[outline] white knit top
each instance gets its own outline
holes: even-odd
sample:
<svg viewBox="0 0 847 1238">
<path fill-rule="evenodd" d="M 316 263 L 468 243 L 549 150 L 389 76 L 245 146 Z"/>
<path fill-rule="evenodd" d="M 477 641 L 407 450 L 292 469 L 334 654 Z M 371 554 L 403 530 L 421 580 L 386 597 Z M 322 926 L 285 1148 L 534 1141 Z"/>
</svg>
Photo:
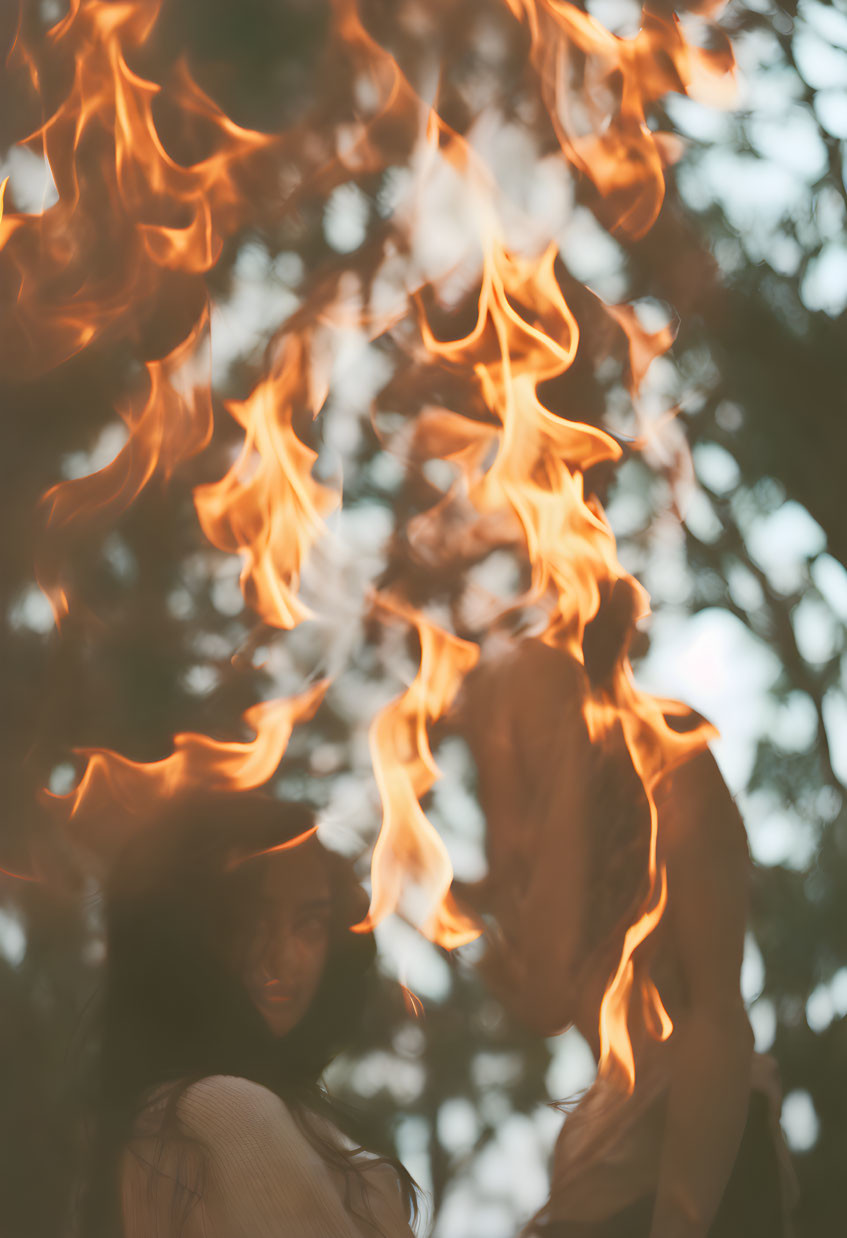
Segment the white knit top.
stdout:
<svg viewBox="0 0 847 1238">
<path fill-rule="evenodd" d="M 411 1232 L 395 1174 L 390 1166 L 365 1155 L 359 1162 L 363 1176 L 346 1174 L 327 1163 L 301 1130 L 287 1106 L 271 1091 L 242 1077 L 210 1076 L 190 1086 L 180 1098 L 177 1109 L 179 1129 L 184 1138 L 158 1135 L 162 1106 L 158 1101 L 147 1111 L 122 1159 L 121 1190 L 124 1238 L 372 1238 L 381 1232 L 384 1238 L 410 1238 Z M 334 1127 L 322 1123 L 321 1133 L 344 1147 L 350 1146 Z"/>
</svg>

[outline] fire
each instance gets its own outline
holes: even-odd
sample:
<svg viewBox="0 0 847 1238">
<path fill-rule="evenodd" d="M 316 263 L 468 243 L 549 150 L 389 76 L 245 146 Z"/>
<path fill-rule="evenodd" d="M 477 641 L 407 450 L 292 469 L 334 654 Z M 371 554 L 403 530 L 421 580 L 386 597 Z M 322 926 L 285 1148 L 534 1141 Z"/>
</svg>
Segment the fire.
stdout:
<svg viewBox="0 0 847 1238">
<path fill-rule="evenodd" d="M 628 1091 L 635 1085 L 635 1065 L 628 1029 L 629 1013 L 635 979 L 635 952 L 660 922 L 667 900 L 666 870 L 657 864 L 658 816 L 653 791 L 659 776 L 702 748 L 716 733 L 706 722 L 681 735 L 668 726 L 666 714 L 683 715 L 684 709 L 675 702 L 668 702 L 637 690 L 628 661 L 624 661 L 616 670 L 613 684 L 599 699 L 588 697 L 583 708 L 592 742 L 602 743 L 605 728 L 615 719 L 620 721 L 632 763 L 645 791 L 650 817 L 650 836 L 648 866 L 649 888 L 639 918 L 627 929 L 618 966 L 605 991 L 600 1012 L 600 1071 L 615 1078 Z M 640 996 L 648 1025 L 657 1039 L 666 1040 L 674 1028 L 650 977 L 640 979 Z"/>
<path fill-rule="evenodd" d="M 232 860 L 228 866 L 228 871 L 232 871 L 249 860 L 288 851 L 296 848 L 316 835 L 318 827 L 314 825 L 293 838 L 273 846 L 249 853 Z"/>
<path fill-rule="evenodd" d="M 329 683 L 324 679 L 291 699 L 273 700 L 250 707 L 243 716 L 244 725 L 255 732 L 255 739 L 247 742 L 215 740 L 206 735 L 189 732 L 174 735 L 172 754 L 158 761 L 147 763 L 134 762 L 109 749 L 82 749 L 76 755 L 86 757 L 86 767 L 75 789 L 62 796 L 47 795 L 71 822 L 78 816 L 101 818 L 108 815 L 132 820 L 147 814 L 151 806 L 185 790 L 248 790 L 264 784 L 274 773 L 287 746 L 294 726 L 311 718 L 324 696 Z"/>
<path fill-rule="evenodd" d="M 425 935 L 446 948 L 453 948 L 479 937 L 479 926 L 459 911 L 451 895 L 452 868 L 443 841 L 427 819 L 420 802 L 441 774 L 431 753 L 427 727 L 449 709 L 465 675 L 477 661 L 479 649 L 427 621 L 419 612 L 409 612 L 384 597 L 381 602 L 389 611 L 415 625 L 421 645 L 420 667 L 410 687 L 376 716 L 370 728 L 370 751 L 383 809 L 383 820 L 372 858 L 372 899 L 367 917 L 357 928 L 367 932 L 400 906 L 406 885 L 411 881 L 421 886 L 428 912 L 421 926 Z"/>
<path fill-rule="evenodd" d="M 33 883 L 38 882 L 39 878 L 34 875 L 21 873 L 4 867 L 0 867 L 0 874 L 7 877 L 11 878 L 16 881 L 22 881 L 28 883 Z"/>
<path fill-rule="evenodd" d="M 486 244 L 476 326 L 463 339 L 439 341 L 424 319 L 421 330 L 426 349 L 443 363 L 473 372 L 487 409 L 499 424 L 493 461 L 485 468 L 486 455 L 474 449 L 479 440 L 479 423 L 469 422 L 464 437 L 458 414 L 450 422 L 450 434 L 464 458 L 469 500 L 482 515 L 513 516 L 521 527 L 533 578 L 527 600 L 543 605 L 548 620 L 540 638 L 581 662 L 585 629 L 598 612 L 602 596 L 623 580 L 641 599 L 642 614 L 648 610 L 646 594 L 618 563 L 615 539 L 598 501 L 584 492 L 584 472 L 598 462 L 618 460 L 622 451 L 614 438 L 595 427 L 557 416 L 539 401 L 538 385 L 564 372 L 574 361 L 579 343 L 579 328 L 556 279 L 554 245 L 536 259 L 520 258 L 508 252 L 496 234 Z M 618 967 L 607 987 L 600 1011 L 600 1071 L 628 1091 L 635 1085 L 635 1066 L 627 1024 L 635 979 L 634 953 L 660 921 L 667 899 L 666 875 L 657 862 L 658 821 L 652 789 L 662 773 L 704 745 L 714 732 L 704 726 L 680 736 L 666 724 L 661 703 L 636 688 L 626 659 L 616 669 L 612 683 L 587 696 L 582 707 L 592 742 L 602 744 L 608 727 L 620 723 L 633 765 L 641 780 L 650 809 L 649 888 L 641 912 L 626 934 Z M 635 398 L 651 361 L 672 343 L 672 330 L 646 333 L 631 307 L 606 307 L 609 314 L 626 333 L 629 347 L 631 393 Z M 641 981 L 641 998 L 656 1036 L 666 1039 L 673 1027 L 654 986 L 649 980 Z"/>
<path fill-rule="evenodd" d="M 629 390 L 633 400 L 637 398 L 649 368 L 653 361 L 667 351 L 673 344 L 676 333 L 674 325 L 669 323 L 655 332 L 647 331 L 641 323 L 634 308 L 628 305 L 606 305 L 606 311 L 624 332 L 627 340 L 629 360 Z"/>
<path fill-rule="evenodd" d="M 59 621 L 71 605 L 59 562 L 65 541 L 121 514 L 157 473 L 166 478 L 209 443 L 213 427 L 209 378 L 195 383 L 191 369 L 205 346 L 208 298 L 202 276 L 217 263 L 225 238 L 252 216 L 251 180 L 264 153 L 284 139 L 240 128 L 198 87 L 181 61 L 166 87 L 144 79 L 129 66 L 153 30 L 162 0 L 71 0 L 69 13 L 48 32 L 48 55 L 73 67 L 69 92 L 25 144 L 44 153 L 57 189 L 57 202 L 40 214 L 1 213 L 5 181 L 0 189 L 0 286 L 12 294 L 0 362 L 28 373 L 62 362 L 108 332 L 138 339 L 174 288 L 189 288 L 190 328 L 164 357 L 146 358 L 147 395 L 122 411 L 129 438 L 114 460 L 97 474 L 53 486 L 44 497 L 49 547 L 38 572 Z M 461 489 L 478 557 L 507 542 L 532 569 L 528 590 L 510 606 L 530 605 L 543 617 L 540 638 L 582 664 L 586 629 L 617 584 L 631 590 L 646 615 L 649 599 L 618 561 L 615 539 L 599 500 L 585 484 L 588 471 L 622 458 L 620 441 L 573 410 L 566 417 L 543 404 L 540 387 L 570 370 L 581 346 L 581 330 L 557 273 L 558 246 L 533 240 L 520 250 L 501 221 L 495 177 L 473 146 L 418 97 L 394 57 L 365 30 L 354 0 L 334 0 L 335 39 L 348 50 L 369 105 L 353 109 L 335 157 L 319 157 L 312 189 L 338 184 L 339 168 L 358 173 L 386 167 L 410 134 L 419 134 L 418 192 L 441 159 L 461 178 L 478 217 L 481 254 L 476 324 L 461 338 L 440 339 L 413 292 L 419 270 L 398 281 L 404 312 L 417 307 L 421 346 L 429 362 L 460 373 L 473 384 L 486 420 L 451 408 L 423 408 L 413 431 L 413 450 L 450 460 L 459 472 L 455 489 L 423 517 L 434 521 Z M 651 108 L 664 94 L 726 84 L 733 60 L 725 43 L 707 52 L 686 41 L 679 21 L 645 11 L 638 34 L 622 39 L 566 0 L 505 0 L 513 16 L 527 25 L 540 92 L 564 157 L 589 192 L 587 202 L 609 228 L 631 240 L 643 236 L 659 215 L 672 142 L 648 126 Z M 301 417 L 318 415 L 325 394 L 315 376 L 315 328 L 343 320 L 339 279 L 329 278 L 279 336 L 268 368 L 245 398 L 225 405 L 244 433 L 239 455 L 222 478 L 193 491 L 199 525 L 212 547 L 241 556 L 244 601 L 271 628 L 292 629 L 312 616 L 299 595 L 302 570 L 340 496 L 314 477 L 315 453 L 296 432 Z M 450 856 L 421 804 L 439 776 L 428 729 L 448 712 L 481 649 L 433 621 L 398 591 L 377 593 L 377 606 L 418 633 L 421 663 L 411 685 L 373 719 L 368 740 L 383 814 L 372 862 L 372 898 L 361 932 L 416 901 L 422 933 L 448 949 L 471 941 L 480 929 L 453 901 Z M 705 726 L 679 735 L 665 719 L 685 709 L 640 692 L 624 657 L 608 680 L 588 693 L 581 708 L 594 744 L 619 727 L 649 806 L 651 827 L 646 896 L 626 936 L 600 1010 L 601 1071 L 631 1090 L 636 1072 L 627 1024 L 636 1000 L 658 1039 L 673 1031 L 659 994 L 636 970 L 636 951 L 659 923 L 667 900 L 667 876 L 658 861 L 658 821 L 653 792 L 662 774 L 708 741 Z M 153 801 L 192 787 L 244 789 L 261 785 L 275 773 L 294 726 L 310 719 L 328 687 L 324 680 L 293 698 L 254 705 L 242 720 L 256 735 L 249 743 L 178 733 L 170 756 L 145 765 L 103 748 L 85 750 L 86 768 L 76 789 L 54 802 L 73 824 L 88 814 L 135 816 Z M 673 344 L 673 328 L 647 332 L 631 305 L 604 307 L 628 345 L 629 391 L 635 404 L 651 362 Z M 212 150 L 185 164 L 175 160 L 156 121 L 154 102 L 164 93 L 179 112 L 188 148 Z M 381 316 L 363 304 L 357 323 L 377 335 L 399 320 L 393 303 Z M 20 44 L 35 90 L 41 89 L 40 63 Z M 423 207 L 410 213 L 409 231 L 429 225 Z M 414 238 L 405 235 L 388 257 L 399 262 Z"/>
<path fill-rule="evenodd" d="M 49 63 L 74 67 L 69 92 L 41 126 L 19 144 L 45 156 L 59 200 L 40 214 L 7 213 L 0 221 L 0 285 L 13 312 L 4 318 L 4 344 L 0 359 L 17 371 L 53 367 L 87 346 L 105 331 L 130 333 L 157 310 L 170 273 L 194 275 L 207 271 L 216 263 L 224 240 L 244 219 L 249 196 L 242 184 L 257 155 L 272 145 L 273 138 L 236 126 L 193 81 L 184 63 L 179 63 L 165 93 L 180 110 L 184 133 L 213 144 L 213 152 L 185 166 L 173 159 L 157 127 L 153 105 L 164 88 L 135 74 L 126 59 L 146 44 L 158 16 L 162 0 L 72 0 L 69 13 L 48 32 Z M 41 94 L 42 69 L 21 42 L 14 53 L 27 64 L 34 89 Z"/>
<path fill-rule="evenodd" d="M 468 497 L 482 513 L 502 512 L 514 514 L 521 526 L 533 571 L 532 598 L 541 598 L 552 588 L 559 611 L 559 621 L 550 625 L 569 652 L 580 658 L 583 629 L 598 607 L 600 583 L 617 575 L 614 539 L 598 506 L 583 501 L 582 477 L 586 469 L 602 461 L 620 458 L 619 443 L 600 429 L 558 417 L 543 406 L 536 393 L 540 383 L 563 372 L 572 364 L 579 342 L 578 326 L 553 274 L 556 252 L 552 246 L 537 260 L 515 258 L 496 240 L 486 254 L 476 328 L 461 340 L 438 342 L 424 321 L 423 338 L 430 352 L 448 362 L 472 368 L 487 406 L 500 424 L 495 458 L 488 469 L 480 469 L 472 479 Z M 488 351 L 494 358 L 484 360 L 487 334 Z M 477 433 L 472 422 L 468 433 Z"/>
<path fill-rule="evenodd" d="M 211 439 L 213 424 L 207 361 L 204 374 L 195 372 L 208 340 L 205 313 L 187 338 L 161 360 L 146 363 L 148 390 L 140 409 L 132 402 L 120 412 L 128 430 L 127 442 L 109 464 L 94 473 L 52 486 L 43 497 L 42 505 L 46 513 L 44 546 L 37 573 L 41 588 L 50 601 L 58 627 L 69 611 L 68 593 L 60 581 L 60 552 L 69 542 L 113 521 L 132 504 L 156 472 L 167 481 L 180 463 L 201 451 Z"/>
<path fill-rule="evenodd" d="M 245 600 L 269 625 L 291 629 L 310 614 L 297 595 L 302 564 L 323 530 L 323 516 L 337 504 L 340 496 L 311 477 L 316 454 L 297 437 L 293 425 L 294 412 L 308 399 L 309 355 L 305 340 L 293 336 L 283 347 L 273 372 L 264 377 L 246 400 L 226 404 L 229 411 L 245 432 L 240 456 L 221 481 L 196 488 L 193 496 L 202 529 L 213 546 L 243 556 L 241 580 Z"/>
<path fill-rule="evenodd" d="M 564 0 L 504 0 L 515 16 L 528 24 L 531 38 L 531 55 L 539 77 L 542 94 L 563 153 L 576 170 L 593 183 L 598 211 L 610 229 L 637 240 L 655 223 L 665 197 L 664 169 L 676 155 L 676 143 L 668 135 L 650 130 L 647 121 L 651 106 L 671 91 L 727 100 L 731 96 L 733 56 L 725 36 L 713 50 L 700 49 L 686 40 L 677 16 L 663 17 L 644 7 L 641 27 L 633 38 L 618 38 L 591 15 Z"/>
<path fill-rule="evenodd" d="M 256 157 L 277 139 L 236 126 L 193 81 L 184 62 L 178 62 L 166 92 L 180 112 L 183 134 L 214 149 L 196 162 L 180 165 L 170 154 L 156 124 L 153 105 L 163 88 L 132 71 L 127 58 L 147 43 L 159 14 L 161 0 L 73 0 L 68 13 L 48 34 L 48 51 L 74 68 L 71 87 L 58 108 L 21 144 L 43 152 L 57 189 L 58 202 L 38 215 L 0 214 L 0 246 L 5 246 L 1 278 L 17 286 L 11 347 L 17 367 L 38 369 L 57 364 L 94 341 L 106 329 L 133 332 L 167 286 L 168 272 L 184 277 L 198 277 L 216 264 L 225 237 L 247 218 L 250 199 L 247 176 Z M 213 427 L 208 351 L 208 299 L 200 284 L 199 307 L 187 335 L 161 359 L 146 361 L 147 397 L 119 410 L 128 430 L 127 442 L 111 463 L 92 475 L 57 484 L 44 495 L 45 541 L 37 574 L 60 625 L 71 605 L 61 572 L 67 543 L 113 520 L 136 499 L 155 473 L 168 480 L 179 464 L 208 445 Z M 131 815 L 145 812 L 152 802 L 194 785 L 244 789 L 265 783 L 277 768 L 294 725 L 311 717 L 328 685 L 321 683 L 297 697 L 255 705 L 243 718 L 257 737 L 248 743 L 218 741 L 199 734 L 176 734 L 172 756 L 145 765 L 106 749 L 88 750 L 84 775 L 62 804 L 71 818 L 116 810 Z M 296 473 L 307 451 L 296 439 L 284 445 L 285 427 L 262 423 L 260 413 L 244 451 L 284 458 L 275 500 L 297 486 L 288 517 L 305 495 L 322 507 L 321 495 Z M 290 627 L 302 617 L 289 584 L 309 546 L 308 534 L 288 576 L 273 577 L 281 538 L 276 520 L 271 547 L 257 552 L 260 608 L 268 596 L 267 618 Z M 254 480 L 236 517 L 213 509 L 215 487 L 208 487 L 198 506 L 221 539 L 228 522 L 250 523 L 249 503 L 263 483 Z M 35 59 L 18 45 L 37 92 L 42 78 Z M 261 392 L 241 407 L 265 408 L 269 402 Z M 287 589 L 290 597 L 284 619 L 281 606 Z"/>
<path fill-rule="evenodd" d="M 423 1002 L 410 988 L 401 982 L 400 986 L 407 1012 L 414 1018 L 422 1018 L 425 1012 Z"/>
</svg>

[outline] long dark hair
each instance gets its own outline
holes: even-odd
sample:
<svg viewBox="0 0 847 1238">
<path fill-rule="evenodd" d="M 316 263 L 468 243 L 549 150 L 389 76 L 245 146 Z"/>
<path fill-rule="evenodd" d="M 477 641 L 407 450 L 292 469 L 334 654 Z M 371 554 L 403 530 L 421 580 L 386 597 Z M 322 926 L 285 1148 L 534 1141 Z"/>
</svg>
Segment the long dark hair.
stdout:
<svg viewBox="0 0 847 1238">
<path fill-rule="evenodd" d="M 157 819 L 138 829 L 113 866 L 104 891 L 106 947 L 105 974 L 98 1008 L 99 1046 L 88 1141 L 89 1161 L 80 1203 L 80 1238 L 109 1238 L 120 1233 L 119 1176 L 121 1154 L 153 1092 L 170 1083 L 164 1122 L 177 1137 L 177 1100 L 197 1080 L 214 1075 L 240 1076 L 265 1086 L 286 1102 L 306 1135 L 324 1158 L 354 1177 L 359 1171 L 354 1156 L 328 1140 L 311 1117 L 322 1114 L 350 1135 L 352 1121 L 324 1092 L 319 1077 L 334 1056 L 350 1043 L 371 988 L 375 948 L 371 934 L 351 933 L 350 926 L 361 919 L 367 903 L 348 862 L 323 848 L 314 837 L 302 845 L 318 850 L 327 875 L 332 904 L 329 953 L 319 988 L 306 1015 L 287 1035 L 274 1036 L 253 1004 L 232 961 L 254 927 L 263 867 L 261 858 L 240 862 L 301 836 L 314 825 L 310 809 L 255 793 L 187 794 L 173 800 Z M 408 1173 L 392 1157 L 385 1157 L 397 1172 L 411 1216 L 417 1211 L 416 1188 Z"/>
</svg>

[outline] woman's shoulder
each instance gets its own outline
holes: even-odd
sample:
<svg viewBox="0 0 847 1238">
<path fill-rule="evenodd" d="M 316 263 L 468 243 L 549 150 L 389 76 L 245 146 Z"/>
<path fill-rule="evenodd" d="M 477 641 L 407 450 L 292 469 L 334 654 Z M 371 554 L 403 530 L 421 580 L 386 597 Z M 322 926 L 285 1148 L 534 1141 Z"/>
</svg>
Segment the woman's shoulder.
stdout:
<svg viewBox="0 0 847 1238">
<path fill-rule="evenodd" d="M 188 1084 L 185 1088 L 183 1096 L 193 1102 L 215 1105 L 266 1107 L 274 1103 L 284 1105 L 276 1093 L 262 1084 L 243 1076 L 217 1074 L 203 1077 Z"/>
<path fill-rule="evenodd" d="M 204 1154 L 204 1186 L 209 1209 L 226 1219 L 228 1233 L 259 1235 L 281 1232 L 286 1223 L 296 1224 L 297 1232 L 312 1238 L 327 1233 L 352 1238 L 362 1232 L 346 1211 L 342 1202 L 350 1185 L 346 1176 L 337 1179 L 337 1169 L 323 1157 L 306 1131 L 319 1135 L 321 1145 L 343 1147 L 341 1134 L 324 1116 L 296 1112 L 272 1090 L 246 1077 L 214 1074 L 187 1084 L 179 1096 L 177 1112 L 180 1127 L 192 1142 L 202 1146 Z M 385 1233 L 409 1234 L 401 1213 L 398 1183 L 370 1177 L 371 1165 L 359 1164 L 359 1168 L 368 1172 L 369 1208 L 386 1219 Z"/>
<path fill-rule="evenodd" d="M 663 777 L 656 788 L 655 798 L 660 824 L 660 846 L 665 849 L 671 862 L 690 856 L 700 861 L 703 850 L 746 872 L 749 861 L 747 836 L 739 811 L 711 751 L 706 748 L 692 755 Z"/>
<path fill-rule="evenodd" d="M 303 1137 L 289 1108 L 279 1096 L 265 1086 L 245 1077 L 226 1075 L 213 1075 L 194 1081 L 184 1088 L 178 1101 L 178 1115 L 183 1128 L 202 1139 L 205 1144 L 213 1148 L 217 1144 L 229 1144 L 270 1138 L 301 1141 Z"/>
</svg>

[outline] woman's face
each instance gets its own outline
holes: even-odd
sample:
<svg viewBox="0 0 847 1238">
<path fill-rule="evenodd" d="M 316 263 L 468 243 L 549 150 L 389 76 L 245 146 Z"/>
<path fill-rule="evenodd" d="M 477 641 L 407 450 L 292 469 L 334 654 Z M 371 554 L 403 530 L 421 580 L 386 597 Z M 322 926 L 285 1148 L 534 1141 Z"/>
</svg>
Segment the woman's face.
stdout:
<svg viewBox="0 0 847 1238">
<path fill-rule="evenodd" d="M 306 1014 L 319 986 L 326 962 L 330 940 L 331 896 L 329 882 L 319 854 L 315 848 L 305 844 L 290 850 L 268 855 L 259 860 L 264 870 L 259 893 L 260 904 L 257 930 L 247 949 L 243 979 L 250 997 L 274 1035 L 281 1036 L 292 1030 Z"/>
</svg>

